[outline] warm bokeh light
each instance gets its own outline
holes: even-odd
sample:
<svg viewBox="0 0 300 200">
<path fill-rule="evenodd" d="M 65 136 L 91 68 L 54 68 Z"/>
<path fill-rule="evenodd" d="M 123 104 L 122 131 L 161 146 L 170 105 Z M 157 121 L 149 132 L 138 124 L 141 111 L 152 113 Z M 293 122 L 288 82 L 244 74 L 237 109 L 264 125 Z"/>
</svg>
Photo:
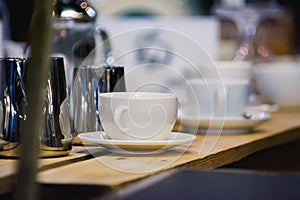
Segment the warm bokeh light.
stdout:
<svg viewBox="0 0 300 200">
<path fill-rule="evenodd" d="M 267 58 L 269 55 L 269 50 L 264 46 L 260 45 L 257 49 L 257 53 L 264 58 Z"/>
</svg>

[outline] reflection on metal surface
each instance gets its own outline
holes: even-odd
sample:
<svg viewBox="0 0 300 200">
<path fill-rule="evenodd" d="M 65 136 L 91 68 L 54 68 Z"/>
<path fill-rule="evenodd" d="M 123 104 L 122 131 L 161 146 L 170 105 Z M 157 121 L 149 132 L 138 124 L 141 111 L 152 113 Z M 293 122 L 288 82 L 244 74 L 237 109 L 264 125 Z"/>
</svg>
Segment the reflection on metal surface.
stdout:
<svg viewBox="0 0 300 200">
<path fill-rule="evenodd" d="M 28 120 L 26 113 L 28 102 L 27 103 L 26 93 L 32 88 L 26 88 L 25 81 L 27 70 L 30 60 L 21 58 L 7 58 L 0 60 L 0 78 L 1 76 L 0 88 L 0 156 L 13 157 L 18 157 L 21 143 L 20 138 L 21 138 L 20 131 Z M 45 97 L 43 119 L 43 124 L 40 130 L 40 156 L 43 157 L 67 155 L 70 151 L 72 147 L 72 139 L 68 107 L 66 99 L 66 88 L 64 68 L 63 58 L 53 58 L 51 60 L 51 65 Z"/>
<path fill-rule="evenodd" d="M 51 59 L 50 72 L 48 78 L 46 91 L 43 117 L 43 121 L 40 133 L 41 144 L 40 148 L 42 152 L 47 150 L 51 155 L 50 151 L 61 151 L 61 153 L 66 155 L 71 150 L 72 146 L 72 142 L 71 127 L 70 123 L 68 107 L 67 103 L 66 84 L 63 58 L 59 57 L 52 57 Z"/>
<path fill-rule="evenodd" d="M 113 92 L 124 92 L 126 89 L 125 85 L 124 72 L 124 66 L 107 66 L 103 67 L 95 66 L 84 66 L 75 69 L 74 80 L 70 103 L 71 113 L 72 128 L 73 136 L 75 136 L 79 133 L 84 132 L 89 132 L 102 130 L 99 117 L 99 113 L 98 109 L 99 105 L 98 97 L 100 93 Z"/>
<path fill-rule="evenodd" d="M 26 60 L 19 58 L 9 58 L 5 59 L 0 59 L 0 74 L 1 80 L 0 89 L 0 93 L 1 117 L 0 138 L 10 143 L 17 143 L 20 141 L 19 130 L 20 123 L 22 123 L 25 119 L 26 121 L 25 108 L 27 104 L 25 91 L 24 78 L 24 71 L 26 70 L 27 62 Z M 4 149 L 8 150 L 15 147 L 15 145 L 5 145 L 0 149 Z"/>
</svg>

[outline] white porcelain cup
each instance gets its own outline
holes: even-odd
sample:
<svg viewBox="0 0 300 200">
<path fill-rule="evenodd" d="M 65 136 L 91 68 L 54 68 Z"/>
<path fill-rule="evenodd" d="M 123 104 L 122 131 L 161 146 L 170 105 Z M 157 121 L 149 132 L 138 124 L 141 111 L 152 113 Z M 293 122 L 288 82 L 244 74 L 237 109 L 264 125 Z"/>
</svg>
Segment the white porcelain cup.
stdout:
<svg viewBox="0 0 300 200">
<path fill-rule="evenodd" d="M 103 93 L 99 95 L 99 102 L 100 100 L 99 111 L 101 124 L 105 132 L 110 139 L 133 140 L 162 140 L 168 137 L 171 132 L 177 117 L 178 101 L 175 95 L 168 93 L 158 93 L 136 92 L 113 92 L 111 93 Z"/>
<path fill-rule="evenodd" d="M 208 79 L 209 80 L 202 79 L 193 79 L 188 82 L 190 83 L 189 98 L 190 103 L 188 105 L 190 109 L 186 109 L 187 115 L 195 117 L 211 117 L 215 116 L 220 117 L 233 117 L 242 116 L 245 112 L 249 97 L 250 93 L 250 82 L 244 79 L 236 80 L 230 80 Z"/>
<path fill-rule="evenodd" d="M 255 64 L 254 71 L 255 86 L 260 93 L 261 96 L 267 100 L 267 103 L 274 103 L 278 104 L 281 108 L 288 107 L 288 108 L 295 107 L 300 107 L 300 61 L 279 61 L 275 62 L 271 62 Z"/>
<path fill-rule="evenodd" d="M 219 60 L 208 64 L 203 67 L 203 77 L 206 79 L 221 79 L 228 80 L 235 79 L 233 80 L 240 79 L 245 79 L 250 80 L 252 75 L 252 69 L 251 64 L 250 62 L 240 61 L 235 61 Z"/>
</svg>

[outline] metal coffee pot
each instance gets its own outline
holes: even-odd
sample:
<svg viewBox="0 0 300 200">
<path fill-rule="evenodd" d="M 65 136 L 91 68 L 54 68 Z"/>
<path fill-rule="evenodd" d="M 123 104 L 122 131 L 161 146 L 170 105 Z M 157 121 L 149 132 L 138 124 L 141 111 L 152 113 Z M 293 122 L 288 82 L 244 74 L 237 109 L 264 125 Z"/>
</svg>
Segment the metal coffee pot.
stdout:
<svg viewBox="0 0 300 200">
<path fill-rule="evenodd" d="M 75 137 L 79 132 L 96 131 L 101 130 L 98 109 L 98 94 L 104 92 L 125 91 L 124 70 L 123 66 L 116 65 L 112 65 L 114 60 L 112 56 L 111 46 L 107 32 L 100 26 L 96 26 L 97 12 L 86 0 L 56 0 L 54 5 L 53 20 L 52 53 L 58 56 L 64 56 L 66 63 L 66 74 L 68 95 L 70 112 L 70 116 L 72 123 L 72 132 Z M 101 54 L 97 55 L 100 50 Z"/>
<path fill-rule="evenodd" d="M 91 65 L 95 63 L 96 56 L 95 55 L 95 49 L 98 38 L 104 42 L 104 59 L 102 55 L 100 59 L 108 60 L 105 57 L 109 56 L 110 50 L 110 46 L 105 44 L 108 39 L 108 36 L 105 30 L 99 26 L 96 26 L 97 12 L 86 0 L 56 0 L 53 9 L 53 20 L 52 53 L 65 58 L 66 68 L 67 87 L 70 89 L 73 82 L 74 68 L 80 67 L 83 61 L 85 65 Z"/>
</svg>

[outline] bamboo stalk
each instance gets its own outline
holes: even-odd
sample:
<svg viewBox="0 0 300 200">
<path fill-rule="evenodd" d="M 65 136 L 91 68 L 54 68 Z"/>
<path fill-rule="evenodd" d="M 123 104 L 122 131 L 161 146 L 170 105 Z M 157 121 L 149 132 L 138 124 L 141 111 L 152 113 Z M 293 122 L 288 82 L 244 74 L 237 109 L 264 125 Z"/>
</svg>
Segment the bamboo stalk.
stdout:
<svg viewBox="0 0 300 200">
<path fill-rule="evenodd" d="M 16 186 L 13 197 L 14 199 L 33 200 L 38 198 L 38 189 L 36 181 L 37 165 L 39 153 L 39 131 L 40 129 L 43 105 L 43 99 L 45 91 L 46 82 L 48 75 L 49 67 L 48 65 L 50 52 L 51 42 L 52 18 L 51 13 L 53 0 L 35 0 L 34 5 L 34 15 L 31 30 L 31 39 L 30 43 L 31 49 L 31 55 L 29 67 L 27 68 L 26 79 L 26 93 L 28 102 L 27 111 L 28 120 L 25 124 L 24 129 L 20 130 L 21 140 L 21 147 Z"/>
</svg>

